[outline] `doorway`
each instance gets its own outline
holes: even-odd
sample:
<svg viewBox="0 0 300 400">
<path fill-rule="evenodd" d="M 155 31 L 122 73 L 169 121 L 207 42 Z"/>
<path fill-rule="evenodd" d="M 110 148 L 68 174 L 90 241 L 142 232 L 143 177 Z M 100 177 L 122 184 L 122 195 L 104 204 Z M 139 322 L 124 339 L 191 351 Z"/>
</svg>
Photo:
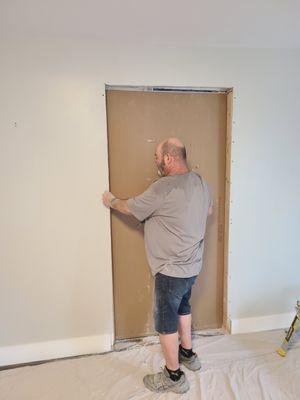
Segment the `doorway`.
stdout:
<svg viewBox="0 0 300 400">
<path fill-rule="evenodd" d="M 154 162 L 154 154 L 157 144 L 168 137 L 177 137 L 185 144 L 190 169 L 198 173 L 209 183 L 214 199 L 214 214 L 208 219 L 206 233 L 203 266 L 193 290 L 192 305 L 193 328 L 197 330 L 219 328 L 226 323 L 227 242 L 229 189 L 229 172 L 231 115 L 232 89 L 211 89 L 136 87 L 120 87 L 106 86 L 106 93 L 110 190 L 119 198 L 131 198 L 141 193 L 157 178 L 157 172 Z M 145 255 L 143 236 L 143 225 L 132 216 L 121 215 L 114 211 L 111 215 L 114 301 L 115 331 L 115 339 L 135 338 L 154 334 L 152 315 L 152 300 L 153 282 Z"/>
</svg>

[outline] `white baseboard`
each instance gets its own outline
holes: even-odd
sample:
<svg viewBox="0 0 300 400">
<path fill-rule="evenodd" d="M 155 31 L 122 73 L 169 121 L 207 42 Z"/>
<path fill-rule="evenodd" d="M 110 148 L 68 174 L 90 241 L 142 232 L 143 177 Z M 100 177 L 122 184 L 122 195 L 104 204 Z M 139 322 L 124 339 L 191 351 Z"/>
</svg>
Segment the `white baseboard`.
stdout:
<svg viewBox="0 0 300 400">
<path fill-rule="evenodd" d="M 113 335 L 106 334 L 102 335 L 70 338 L 66 339 L 43 342 L 32 343 L 12 346 L 0 347 L 0 367 L 37 361 L 41 361 L 67 357 L 87 354 L 100 353 L 106 352 L 111 350 L 113 345 Z"/>
<path fill-rule="evenodd" d="M 262 331 L 267 330 L 281 329 L 289 327 L 292 322 L 293 318 L 295 317 L 295 313 L 286 313 L 284 314 L 278 314 L 263 316 L 248 318 L 234 319 L 230 319 L 231 327 L 231 334 L 246 333 Z"/>
</svg>

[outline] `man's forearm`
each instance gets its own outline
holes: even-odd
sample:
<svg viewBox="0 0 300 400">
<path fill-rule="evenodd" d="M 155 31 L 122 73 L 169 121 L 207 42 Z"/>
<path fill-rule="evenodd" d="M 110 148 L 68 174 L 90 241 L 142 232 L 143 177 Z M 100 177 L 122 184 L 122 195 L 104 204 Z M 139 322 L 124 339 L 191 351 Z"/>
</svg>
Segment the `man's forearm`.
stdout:
<svg viewBox="0 0 300 400">
<path fill-rule="evenodd" d="M 105 191 L 102 196 L 102 199 L 103 203 L 106 207 L 114 209 L 124 214 L 131 215 L 132 215 L 128 207 L 128 201 L 127 199 L 121 200 L 123 199 L 117 199 L 111 192 L 107 191 Z"/>
<path fill-rule="evenodd" d="M 124 214 L 131 215 L 132 215 L 128 207 L 127 200 L 124 200 L 115 198 L 111 200 L 110 206 L 111 208 L 116 210 Z"/>
</svg>

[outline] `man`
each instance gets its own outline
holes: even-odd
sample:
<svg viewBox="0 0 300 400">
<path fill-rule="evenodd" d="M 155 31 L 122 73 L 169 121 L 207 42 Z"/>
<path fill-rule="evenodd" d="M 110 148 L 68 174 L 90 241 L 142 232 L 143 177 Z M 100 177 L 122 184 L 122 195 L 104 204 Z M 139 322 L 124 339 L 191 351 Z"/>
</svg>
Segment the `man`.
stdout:
<svg viewBox="0 0 300 400">
<path fill-rule="evenodd" d="M 176 393 L 185 393 L 189 388 L 189 384 L 184 372 L 180 369 L 179 362 L 192 371 L 200 370 L 201 365 L 196 353 L 192 351 L 191 332 L 191 308 L 189 302 L 192 287 L 201 268 L 203 251 L 203 244 L 207 216 L 212 213 L 212 199 L 206 182 L 196 173 L 189 171 L 187 164 L 185 146 L 176 138 L 170 138 L 156 146 L 155 161 L 161 178 L 155 182 L 142 194 L 133 198 L 125 200 L 118 199 L 109 192 L 103 193 L 103 203 L 108 207 L 115 209 L 122 213 L 135 216 L 139 221 L 145 221 L 145 227 L 144 231 L 146 252 L 151 271 L 155 278 L 154 301 L 154 314 L 155 328 L 158 333 L 166 363 L 164 370 L 156 374 L 152 374 L 144 376 L 144 383 L 147 388 L 156 392 L 172 391 Z M 179 336 L 181 342 L 179 346 Z"/>
</svg>

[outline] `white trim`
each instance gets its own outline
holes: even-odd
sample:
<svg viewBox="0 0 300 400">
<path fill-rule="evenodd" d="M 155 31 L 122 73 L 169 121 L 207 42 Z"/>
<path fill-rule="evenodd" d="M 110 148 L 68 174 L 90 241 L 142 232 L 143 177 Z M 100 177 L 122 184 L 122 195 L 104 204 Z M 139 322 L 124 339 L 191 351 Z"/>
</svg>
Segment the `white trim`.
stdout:
<svg viewBox="0 0 300 400">
<path fill-rule="evenodd" d="M 231 325 L 231 334 L 246 333 L 262 331 L 267 330 L 281 329 L 289 327 L 293 320 L 295 313 L 287 313 L 283 314 L 278 314 L 248 318 L 234 319 L 230 319 Z"/>
<path fill-rule="evenodd" d="M 101 353 L 111 351 L 113 343 L 112 335 L 108 334 L 103 335 L 79 337 L 43 342 L 32 343 L 12 346 L 0 347 L 0 366 L 5 366 L 25 363 L 37 361 L 41 361 L 88 354 Z"/>
<path fill-rule="evenodd" d="M 138 85 L 140 86 L 128 85 L 115 85 L 105 84 L 105 91 L 111 91 L 115 90 L 120 91 L 135 91 L 158 92 L 167 92 L 190 93 L 220 93 L 227 94 L 234 89 L 231 87 L 226 88 L 224 87 L 194 87 L 186 86 L 188 87 L 182 86 L 167 86 L 159 85 L 153 86 Z"/>
</svg>

